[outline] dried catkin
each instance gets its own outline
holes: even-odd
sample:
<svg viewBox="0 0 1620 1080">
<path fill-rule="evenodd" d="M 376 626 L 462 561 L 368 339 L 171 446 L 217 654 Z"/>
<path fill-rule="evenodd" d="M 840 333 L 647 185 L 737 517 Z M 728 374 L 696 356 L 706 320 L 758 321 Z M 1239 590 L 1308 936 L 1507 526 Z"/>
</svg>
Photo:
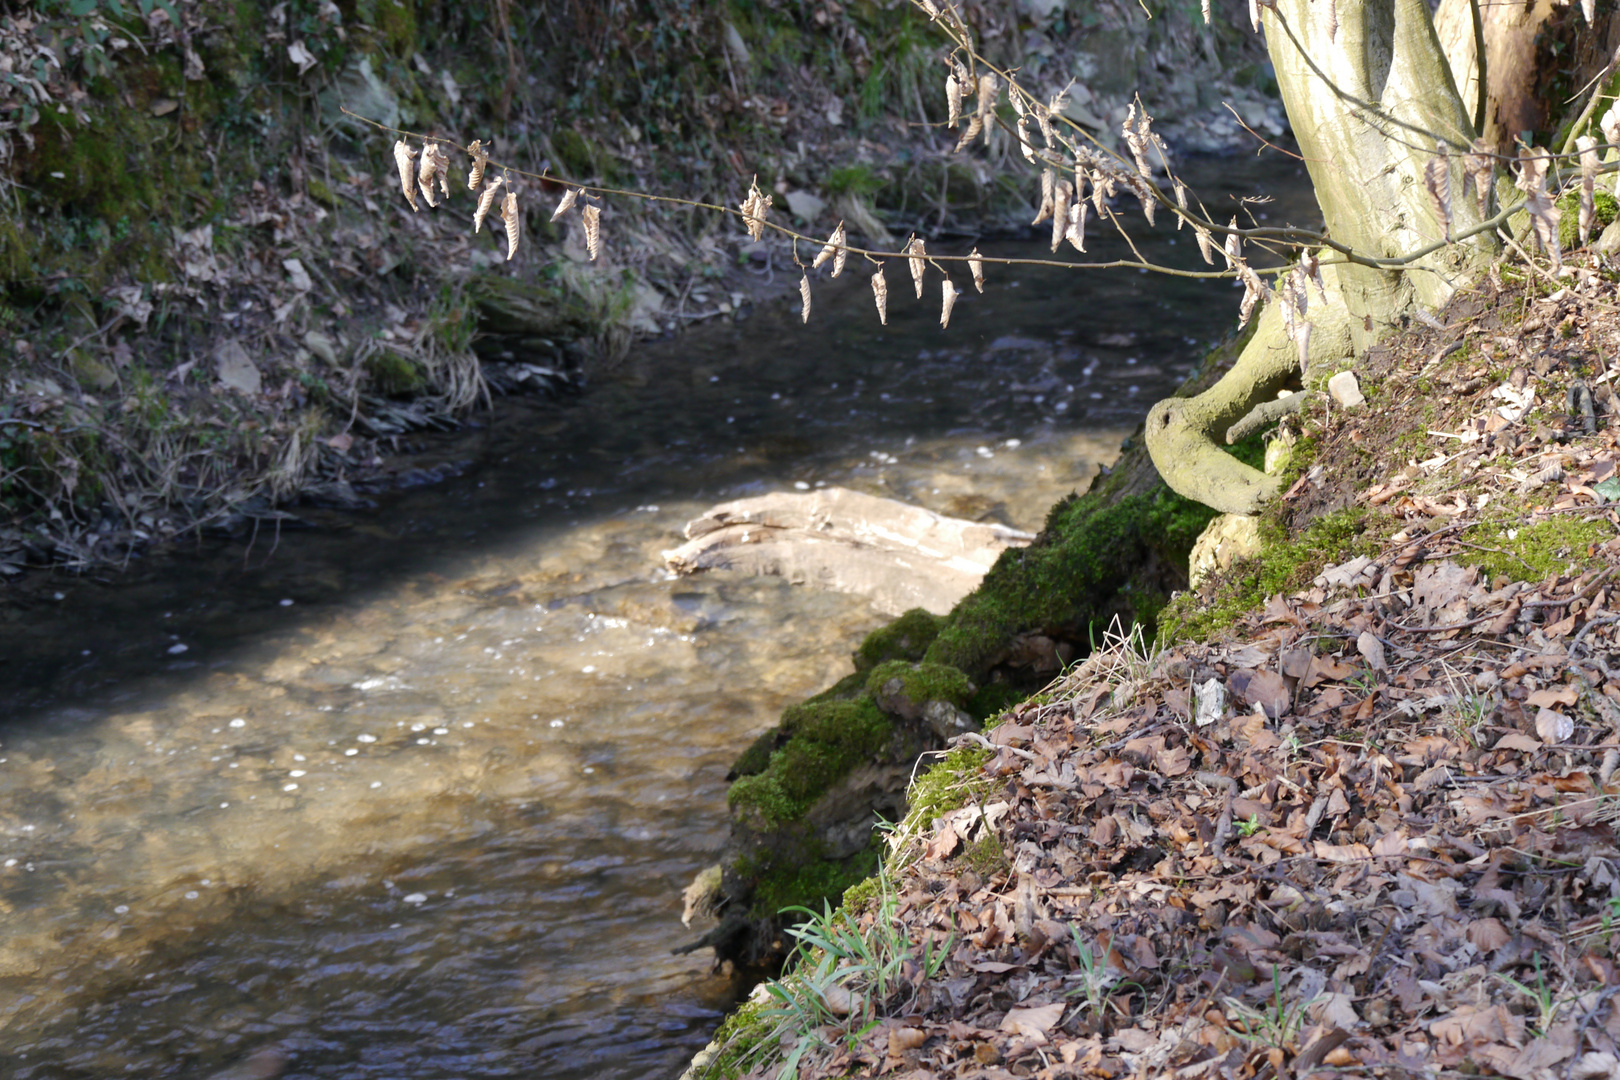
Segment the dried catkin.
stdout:
<svg viewBox="0 0 1620 1080">
<path fill-rule="evenodd" d="M 1243 262 L 1242 253 L 1242 241 L 1237 231 L 1238 225 L 1235 215 L 1231 220 L 1228 227 L 1230 231 L 1227 236 L 1222 250 L 1226 257 L 1229 268 L 1234 268 Z"/>
<path fill-rule="evenodd" d="M 961 107 L 963 99 L 963 92 L 961 84 L 953 73 L 947 76 L 946 85 L 946 90 L 948 109 L 948 126 L 955 128 L 961 119 Z"/>
<path fill-rule="evenodd" d="M 502 220 L 506 230 L 508 247 L 507 261 L 509 261 L 516 253 L 519 243 L 521 226 L 515 191 L 509 186 L 502 205 Z"/>
<path fill-rule="evenodd" d="M 887 288 L 882 267 L 871 278 L 876 307 L 880 317 L 881 325 L 887 326 Z"/>
<path fill-rule="evenodd" d="M 1051 250 L 1055 253 L 1062 242 L 1068 227 L 1070 206 L 1074 187 L 1067 179 L 1056 182 L 1054 193 L 1052 217 L 1052 233 Z"/>
<path fill-rule="evenodd" d="M 984 290 L 983 260 L 976 247 L 968 255 L 968 264 L 977 291 L 982 294 Z"/>
<path fill-rule="evenodd" d="M 478 191 L 483 182 L 488 160 L 488 153 L 481 140 L 476 140 L 468 146 L 467 150 L 472 159 L 468 181 L 468 190 L 473 191 Z"/>
<path fill-rule="evenodd" d="M 919 300 L 923 294 L 923 284 L 925 269 L 925 244 L 922 238 L 913 237 L 905 250 L 909 256 L 908 260 L 910 271 L 914 281 L 916 296 Z"/>
<path fill-rule="evenodd" d="M 1599 160 L 1596 150 L 1597 142 L 1592 136 L 1582 135 L 1575 141 L 1580 156 L 1581 182 L 1578 225 L 1581 246 L 1585 246 L 1588 242 L 1596 219 L 1595 194 L 1595 183 Z"/>
<path fill-rule="evenodd" d="M 414 211 L 419 211 L 416 196 L 415 173 L 414 159 L 417 152 L 410 149 L 402 138 L 394 143 L 394 154 L 400 177 L 402 192 Z"/>
<path fill-rule="evenodd" d="M 833 260 L 832 278 L 838 277 L 844 266 L 846 252 L 846 235 L 844 222 L 840 221 L 824 246 L 813 261 L 812 268 L 821 268 L 829 259 Z"/>
<path fill-rule="evenodd" d="M 1444 237 L 1447 241 L 1451 241 L 1452 221 L 1449 161 L 1443 149 L 1425 163 L 1424 172 L 1424 184 Z"/>
<path fill-rule="evenodd" d="M 599 258 L 601 251 L 600 208 L 593 204 L 587 203 L 582 209 L 582 216 L 589 259 L 593 262 Z"/>
<path fill-rule="evenodd" d="M 575 205 L 581 189 L 569 188 L 564 194 L 552 215 L 550 220 L 555 223 L 564 213 Z"/>
<path fill-rule="evenodd" d="M 801 274 L 800 292 L 802 301 L 801 314 L 801 322 L 807 323 L 811 308 L 811 289 L 807 274 Z"/>
<path fill-rule="evenodd" d="M 496 177 L 481 191 L 474 217 L 475 234 L 480 231 L 481 225 L 492 207 L 504 178 Z"/>
<path fill-rule="evenodd" d="M 942 283 L 942 309 L 940 323 L 942 329 L 948 328 L 950 317 L 957 298 L 961 293 L 950 279 L 946 278 Z"/>
<path fill-rule="evenodd" d="M 1089 205 L 1082 199 L 1078 199 L 1069 209 L 1069 222 L 1065 235 L 1070 244 L 1078 251 L 1084 252 L 1085 229 L 1089 210 Z"/>
<path fill-rule="evenodd" d="M 1194 223 L 1195 234 L 1202 257 L 1207 265 L 1215 265 L 1213 256 L 1215 249 L 1210 232 L 1204 226 Z"/>
<path fill-rule="evenodd" d="M 1031 222 L 1032 226 L 1037 225 L 1046 220 L 1053 214 L 1056 174 L 1054 170 L 1048 168 L 1043 170 L 1041 177 L 1041 195 L 1036 218 Z"/>
<path fill-rule="evenodd" d="M 422 149 L 417 178 L 419 187 L 423 196 L 430 208 L 438 205 L 433 190 L 436 181 L 447 191 L 447 175 L 448 159 L 437 144 L 428 144 Z"/>
</svg>

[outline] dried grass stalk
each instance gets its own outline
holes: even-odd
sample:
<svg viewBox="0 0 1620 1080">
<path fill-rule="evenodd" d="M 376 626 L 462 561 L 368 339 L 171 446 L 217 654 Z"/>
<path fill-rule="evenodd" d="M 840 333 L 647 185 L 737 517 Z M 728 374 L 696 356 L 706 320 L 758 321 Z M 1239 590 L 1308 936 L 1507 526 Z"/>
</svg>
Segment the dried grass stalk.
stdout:
<svg viewBox="0 0 1620 1080">
<path fill-rule="evenodd" d="M 801 321 L 807 324 L 811 308 L 811 302 L 812 298 L 811 289 L 807 274 L 801 275 L 800 291 L 802 304 L 801 309 Z"/>
<path fill-rule="evenodd" d="M 942 310 L 940 324 L 942 329 L 948 328 L 949 320 L 957 298 L 961 293 L 950 279 L 946 278 L 942 283 Z"/>
<path fill-rule="evenodd" d="M 585 234 L 587 251 L 591 261 L 595 261 L 600 257 L 602 246 L 600 228 L 600 209 L 596 204 L 587 203 L 582 210 L 582 218 Z"/>
<path fill-rule="evenodd" d="M 925 244 L 922 238 L 913 236 L 905 249 L 908 256 L 908 262 L 917 298 L 921 299 L 923 292 L 923 284 L 925 269 Z"/>
<path fill-rule="evenodd" d="M 564 213 L 575 205 L 582 189 L 570 188 L 564 194 L 550 219 L 552 222 L 556 222 Z"/>
<path fill-rule="evenodd" d="M 394 144 L 394 155 L 400 178 L 402 192 L 414 211 L 419 211 L 416 197 L 415 170 L 414 160 L 418 152 L 410 149 L 405 140 L 401 139 Z"/>
<path fill-rule="evenodd" d="M 482 185 L 488 161 L 488 153 L 481 140 L 474 140 L 467 149 L 472 161 L 470 168 L 468 182 L 468 189 L 472 191 L 478 191 Z"/>
<path fill-rule="evenodd" d="M 479 232 L 482 224 L 493 205 L 503 181 L 503 177 L 496 177 L 486 186 L 480 194 L 474 217 L 475 233 Z"/>
<path fill-rule="evenodd" d="M 515 254 L 519 245 L 521 226 L 515 190 L 509 184 L 502 206 L 502 220 L 506 230 L 508 247 L 507 260 L 509 261 Z"/>
<path fill-rule="evenodd" d="M 880 318 L 881 325 L 887 326 L 887 288 L 883 270 L 881 266 L 871 279 L 875 302 Z"/>
<path fill-rule="evenodd" d="M 977 291 L 982 294 L 984 290 L 983 260 L 975 245 L 968 257 L 968 265 Z"/>
</svg>

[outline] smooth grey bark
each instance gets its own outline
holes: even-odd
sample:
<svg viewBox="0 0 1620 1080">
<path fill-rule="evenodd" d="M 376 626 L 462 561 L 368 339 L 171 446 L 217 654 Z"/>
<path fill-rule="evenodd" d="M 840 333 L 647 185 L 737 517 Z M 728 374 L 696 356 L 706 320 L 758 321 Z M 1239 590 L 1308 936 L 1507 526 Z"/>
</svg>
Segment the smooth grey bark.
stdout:
<svg viewBox="0 0 1620 1080">
<path fill-rule="evenodd" d="M 1424 0 L 1280 0 L 1264 14 L 1268 47 L 1284 102 L 1322 210 L 1328 236 L 1370 259 L 1398 259 L 1448 237 L 1423 181 L 1423 170 L 1440 145 L 1454 154 L 1472 142 L 1473 130 Z M 1277 391 L 1297 370 L 1297 351 L 1285 334 L 1278 304 L 1269 303 L 1251 342 L 1225 377 L 1197 398 L 1161 400 L 1149 413 L 1145 440 L 1156 467 L 1173 490 L 1227 513 L 1254 514 L 1276 493 L 1278 480 L 1235 460 L 1218 445 L 1228 428 Z M 1339 365 L 1399 326 L 1417 304 L 1437 310 L 1477 274 L 1495 251 L 1494 240 L 1484 234 L 1399 267 L 1367 266 L 1323 252 L 1326 304 L 1313 291 L 1307 319 L 1313 326 L 1307 367 Z M 1473 199 L 1464 195 L 1460 163 L 1452 156 L 1449 173 L 1452 236 L 1482 222 Z"/>
</svg>

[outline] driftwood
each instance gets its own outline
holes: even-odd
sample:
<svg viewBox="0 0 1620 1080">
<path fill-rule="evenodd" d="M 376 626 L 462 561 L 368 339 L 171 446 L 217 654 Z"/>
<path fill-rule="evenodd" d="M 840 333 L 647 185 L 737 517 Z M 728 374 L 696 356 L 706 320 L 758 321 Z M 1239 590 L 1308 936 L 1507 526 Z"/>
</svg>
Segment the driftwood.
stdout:
<svg viewBox="0 0 1620 1080">
<path fill-rule="evenodd" d="M 916 606 L 943 615 L 976 586 L 1003 550 L 1028 544 L 1034 535 L 1000 525 L 953 519 L 907 504 L 836 487 L 802 494 L 783 492 L 721 504 L 686 525 L 687 544 L 663 553 L 669 567 L 682 575 L 715 569 L 782 576 L 795 583 L 867 596 L 879 611 L 897 615 Z"/>
</svg>

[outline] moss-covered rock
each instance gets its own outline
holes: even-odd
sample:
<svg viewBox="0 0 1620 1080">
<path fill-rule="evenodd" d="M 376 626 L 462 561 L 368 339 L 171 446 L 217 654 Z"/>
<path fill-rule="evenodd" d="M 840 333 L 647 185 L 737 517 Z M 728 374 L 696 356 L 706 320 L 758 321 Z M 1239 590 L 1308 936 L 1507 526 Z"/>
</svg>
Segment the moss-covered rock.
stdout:
<svg viewBox="0 0 1620 1080">
<path fill-rule="evenodd" d="M 857 672 L 865 672 L 885 662 L 895 660 L 914 661 L 921 660 L 928 647 L 935 639 L 946 620 L 921 608 L 912 608 L 888 625 L 869 634 L 854 653 L 853 659 Z"/>
</svg>

